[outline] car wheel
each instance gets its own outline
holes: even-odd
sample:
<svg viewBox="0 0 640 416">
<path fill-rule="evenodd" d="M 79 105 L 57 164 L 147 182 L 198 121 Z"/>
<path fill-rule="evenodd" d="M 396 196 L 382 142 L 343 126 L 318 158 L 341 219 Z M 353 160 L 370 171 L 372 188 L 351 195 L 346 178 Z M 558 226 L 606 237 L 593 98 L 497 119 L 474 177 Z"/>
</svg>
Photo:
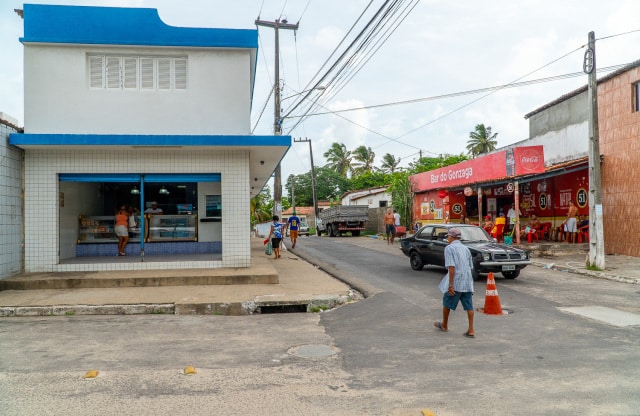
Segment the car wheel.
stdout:
<svg viewBox="0 0 640 416">
<path fill-rule="evenodd" d="M 520 270 L 516 270 L 514 271 L 505 271 L 501 272 L 503 276 L 507 279 L 514 279 L 518 277 L 520 273 Z"/>
<path fill-rule="evenodd" d="M 417 252 L 412 252 L 410 256 L 410 264 L 412 269 L 418 271 L 422 270 L 424 266 L 424 263 L 419 253 Z"/>
</svg>

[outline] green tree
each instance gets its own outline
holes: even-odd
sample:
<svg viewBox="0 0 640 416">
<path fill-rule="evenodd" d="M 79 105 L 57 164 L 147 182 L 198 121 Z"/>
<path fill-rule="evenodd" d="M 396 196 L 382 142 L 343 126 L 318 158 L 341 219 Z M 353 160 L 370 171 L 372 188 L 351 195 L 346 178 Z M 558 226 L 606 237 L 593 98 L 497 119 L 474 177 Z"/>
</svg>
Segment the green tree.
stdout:
<svg viewBox="0 0 640 416">
<path fill-rule="evenodd" d="M 342 194 L 352 189 L 351 180 L 343 176 L 328 166 L 316 168 L 316 184 L 317 200 L 339 199 Z M 299 175 L 290 175 L 287 180 L 286 188 L 291 196 L 291 189 L 292 183 L 295 188 L 294 193 L 296 206 L 313 206 L 313 194 L 311 176 L 311 172 Z"/>
<path fill-rule="evenodd" d="M 410 229 L 413 222 L 413 194 L 409 182 L 409 172 L 396 172 L 391 175 L 391 184 L 387 191 L 391 193 L 392 197 L 392 206 L 397 210 L 401 217 L 401 224 Z"/>
<path fill-rule="evenodd" d="M 261 192 L 250 200 L 251 224 L 252 228 L 256 223 L 259 223 L 269 221 L 272 217 L 274 202 L 271 196 L 270 189 L 266 186 Z"/>
<path fill-rule="evenodd" d="M 351 178 L 351 190 L 357 190 L 378 187 L 389 185 L 390 181 L 391 175 L 383 172 L 375 171 L 377 172 L 368 172 Z"/>
<path fill-rule="evenodd" d="M 355 149 L 352 153 L 353 160 L 357 161 L 352 164 L 352 175 L 360 175 L 367 172 L 371 172 L 374 168 L 375 154 L 371 148 L 361 145 Z"/>
<path fill-rule="evenodd" d="M 341 143 L 334 142 L 330 148 L 323 155 L 327 161 L 327 166 L 346 178 L 351 169 L 352 157 L 351 152 L 347 150 L 346 146 Z"/>
<path fill-rule="evenodd" d="M 409 167 L 408 170 L 411 174 L 415 174 L 437 169 L 443 167 L 458 163 L 469 159 L 464 153 L 459 155 L 445 155 L 441 157 L 424 157 L 413 162 L 409 163 Z"/>
<path fill-rule="evenodd" d="M 382 161 L 381 170 L 386 173 L 394 173 L 398 168 L 399 163 L 401 162 L 401 158 L 397 158 L 389 153 L 388 153 L 383 156 Z"/>
<path fill-rule="evenodd" d="M 475 126 L 475 130 L 469 133 L 469 140 L 467 143 L 467 149 L 470 156 L 475 157 L 481 154 L 489 153 L 491 151 L 495 150 L 497 143 L 496 136 L 497 138 L 498 133 L 492 133 L 492 130 L 490 126 L 485 127 L 485 124 L 479 124 Z"/>
</svg>

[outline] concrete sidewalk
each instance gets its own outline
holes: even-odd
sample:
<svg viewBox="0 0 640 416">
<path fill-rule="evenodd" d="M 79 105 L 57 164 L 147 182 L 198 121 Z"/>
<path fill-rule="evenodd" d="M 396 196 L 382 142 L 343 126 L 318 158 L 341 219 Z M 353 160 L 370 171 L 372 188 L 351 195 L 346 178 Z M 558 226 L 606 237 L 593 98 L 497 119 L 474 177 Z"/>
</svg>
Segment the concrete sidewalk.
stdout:
<svg viewBox="0 0 640 416">
<path fill-rule="evenodd" d="M 130 272 L 92 272 L 83 278 L 100 280 L 121 279 L 124 273 L 127 280 L 138 279 L 174 279 L 177 284 L 191 278 L 191 284 L 136 287 L 117 287 L 118 284 L 103 284 L 107 287 L 18 290 L 0 290 L 0 316 L 27 316 L 93 314 L 133 314 L 150 313 L 244 315 L 258 313 L 270 313 L 282 311 L 307 311 L 316 308 L 329 308 L 350 301 L 354 295 L 350 287 L 310 264 L 300 259 L 290 251 L 283 251 L 281 259 L 276 260 L 265 255 L 261 239 L 252 237 L 252 266 L 248 269 L 167 270 L 159 271 L 161 277 L 148 271 Z M 276 283 L 233 284 L 192 284 L 194 279 L 213 281 L 235 274 L 257 276 L 262 280 Z M 11 278 L 23 281 L 26 286 L 29 279 L 34 279 L 34 275 L 22 275 Z M 76 285 L 83 279 L 73 278 Z M 274 281 L 271 276 L 278 277 Z"/>
<path fill-rule="evenodd" d="M 345 281 L 363 293 L 376 294 L 376 288 L 359 287 L 328 265 L 316 267 L 290 251 L 283 251 L 281 260 L 265 255 L 261 238 L 252 238 L 252 265 L 249 269 L 164 270 L 153 274 L 149 271 L 129 272 L 94 272 L 73 281 L 80 286 L 83 279 L 98 281 L 105 287 L 16 290 L 0 290 L 0 316 L 24 316 L 98 314 L 136 314 L 151 313 L 243 315 L 289 311 L 301 312 L 332 307 L 351 301 L 357 295 Z M 532 252 L 532 267 L 540 267 L 632 284 L 640 284 L 640 258 L 614 255 L 607 255 L 605 271 L 588 271 L 585 265 L 588 246 L 544 243 L 520 246 Z M 390 246 L 382 238 L 368 237 L 337 237 L 342 242 L 405 257 L 399 249 L 399 240 Z M 229 284 L 233 275 L 252 276 L 254 284 Z M 135 279 L 153 279 L 147 287 L 136 287 Z M 34 276 L 23 275 L 14 277 L 26 286 Z M 122 280 L 134 281 L 130 287 L 122 287 Z M 337 280 L 322 268 L 346 281 Z M 201 281 L 223 284 L 196 284 Z M 120 279 L 113 283 L 107 283 L 112 279 Z M 66 274 L 56 277 L 64 280 Z"/>
</svg>

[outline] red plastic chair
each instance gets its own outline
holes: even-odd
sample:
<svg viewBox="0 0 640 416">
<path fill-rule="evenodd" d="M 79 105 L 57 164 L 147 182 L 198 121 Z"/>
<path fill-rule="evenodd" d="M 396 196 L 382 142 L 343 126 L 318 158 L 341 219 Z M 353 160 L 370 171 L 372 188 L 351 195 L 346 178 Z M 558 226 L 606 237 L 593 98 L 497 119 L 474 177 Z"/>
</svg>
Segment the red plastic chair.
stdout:
<svg viewBox="0 0 640 416">
<path fill-rule="evenodd" d="M 496 227 L 496 231 L 492 233 L 491 234 L 494 239 L 495 237 L 498 242 L 503 242 L 504 240 L 504 229 L 505 225 L 503 224 L 499 224 L 494 227 Z"/>
<path fill-rule="evenodd" d="M 580 227 L 578 230 L 578 243 L 589 242 L 589 225 L 585 225 L 587 226 Z"/>
<path fill-rule="evenodd" d="M 541 226 L 537 231 L 537 236 L 538 240 L 549 240 L 551 239 L 551 235 L 550 235 L 552 223 L 550 222 L 546 222 L 541 224 Z"/>
<path fill-rule="evenodd" d="M 538 234 L 540 230 L 539 226 L 538 228 L 531 229 L 527 234 L 527 239 L 528 243 L 532 243 L 532 241 L 534 238 L 536 242 L 539 242 L 539 239 Z"/>
</svg>

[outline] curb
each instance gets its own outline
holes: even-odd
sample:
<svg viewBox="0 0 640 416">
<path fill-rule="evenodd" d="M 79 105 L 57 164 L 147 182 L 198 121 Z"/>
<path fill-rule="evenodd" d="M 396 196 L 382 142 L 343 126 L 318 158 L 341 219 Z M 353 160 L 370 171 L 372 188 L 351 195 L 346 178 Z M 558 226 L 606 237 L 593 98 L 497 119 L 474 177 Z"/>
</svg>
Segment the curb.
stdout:
<svg viewBox="0 0 640 416">
<path fill-rule="evenodd" d="M 632 278 L 611 274 L 604 271 L 594 271 L 566 266 L 556 266 L 553 262 L 545 263 L 532 260 L 531 265 L 545 269 L 549 269 L 592 277 L 600 278 L 617 282 L 631 284 L 640 284 L 640 278 Z M 549 263 L 553 266 L 548 267 Z"/>
<path fill-rule="evenodd" d="M 276 300 L 260 300 L 237 302 L 170 303 L 150 304 L 116 304 L 94 305 L 66 305 L 44 306 L 10 306 L 0 307 L 0 317 L 72 316 L 79 315 L 132 315 L 155 314 L 184 315 L 210 315 L 241 316 L 267 313 L 290 312 L 312 312 L 317 308 L 321 310 L 334 308 L 350 302 L 355 296 L 351 294 L 347 295 L 325 294 L 303 299 L 289 300 L 284 299 Z"/>
</svg>

